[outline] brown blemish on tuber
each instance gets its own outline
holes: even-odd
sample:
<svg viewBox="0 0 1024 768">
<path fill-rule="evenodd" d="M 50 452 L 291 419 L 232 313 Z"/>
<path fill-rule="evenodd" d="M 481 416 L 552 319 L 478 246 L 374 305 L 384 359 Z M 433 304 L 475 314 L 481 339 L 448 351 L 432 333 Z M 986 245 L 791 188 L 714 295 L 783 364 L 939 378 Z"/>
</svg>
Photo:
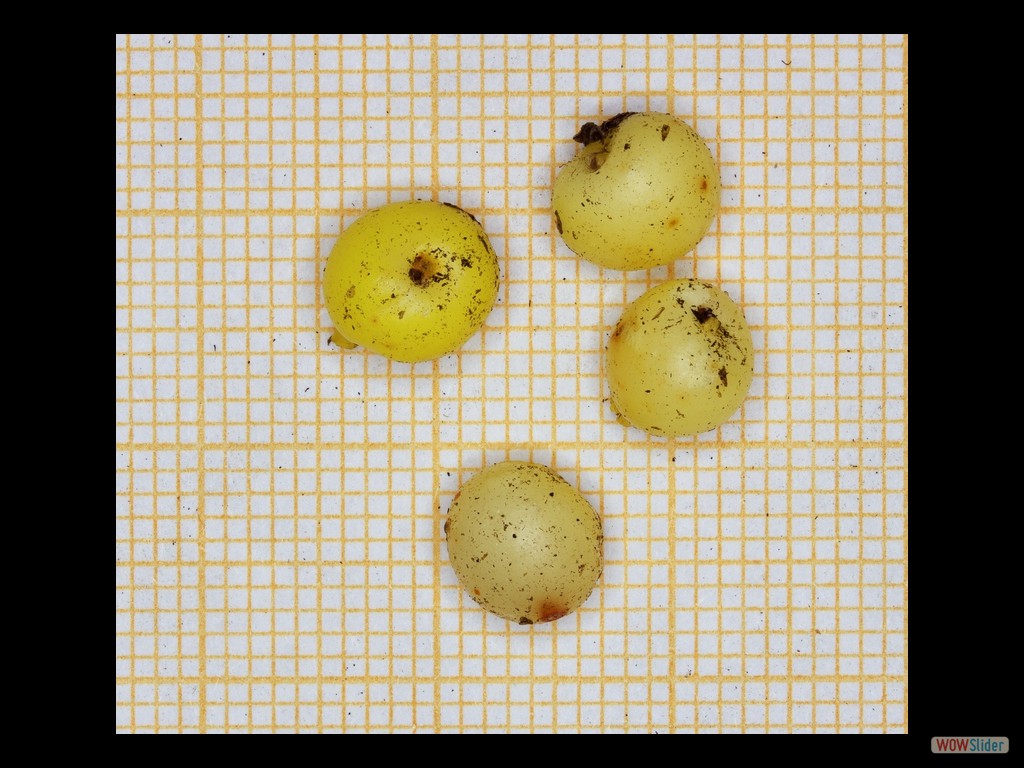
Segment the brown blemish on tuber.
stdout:
<svg viewBox="0 0 1024 768">
<path fill-rule="evenodd" d="M 545 601 L 540 608 L 540 616 L 539 621 L 544 622 L 554 621 L 565 616 L 568 612 L 564 605 L 551 601 Z"/>
</svg>

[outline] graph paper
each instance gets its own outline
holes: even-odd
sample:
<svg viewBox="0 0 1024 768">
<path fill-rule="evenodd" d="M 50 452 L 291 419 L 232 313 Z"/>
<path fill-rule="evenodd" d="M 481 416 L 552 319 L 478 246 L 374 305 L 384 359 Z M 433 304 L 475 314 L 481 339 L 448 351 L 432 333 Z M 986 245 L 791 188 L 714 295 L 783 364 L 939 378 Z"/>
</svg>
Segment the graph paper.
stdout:
<svg viewBox="0 0 1024 768">
<path fill-rule="evenodd" d="M 116 730 L 120 732 L 904 732 L 907 727 L 907 36 L 488 35 L 258 36 L 117 35 L 116 40 L 116 440 Z M 336 236 L 370 207 L 415 198 L 454 202 L 480 219 L 498 255 L 502 274 L 498 302 L 479 332 L 456 354 L 412 366 L 332 345 L 321 274 Z M 557 235 L 549 199 L 557 169 L 574 155 L 578 126 L 629 110 L 670 112 L 697 129 L 721 166 L 721 211 L 697 249 L 664 268 L 624 274 L 575 257 Z M 520 627 L 486 613 L 459 587 L 449 563 L 442 523 L 457 488 L 482 467 L 509 458 L 546 463 L 579 488 L 604 518 L 605 566 L 596 590 L 578 611 L 554 623 Z M 626 304 L 660 281 L 694 276 L 717 283 L 744 309 L 756 347 L 754 384 L 740 411 L 721 428 L 694 438 L 663 440 L 615 423 L 602 374 L 603 347 Z"/>
</svg>

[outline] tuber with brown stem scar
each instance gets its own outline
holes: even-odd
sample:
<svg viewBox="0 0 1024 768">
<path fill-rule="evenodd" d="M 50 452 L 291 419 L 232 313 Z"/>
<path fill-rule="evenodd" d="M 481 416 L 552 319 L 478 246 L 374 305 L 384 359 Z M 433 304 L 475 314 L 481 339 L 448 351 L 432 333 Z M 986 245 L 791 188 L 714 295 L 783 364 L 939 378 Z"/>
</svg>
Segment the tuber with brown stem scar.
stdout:
<svg viewBox="0 0 1024 768">
<path fill-rule="evenodd" d="M 690 126 L 669 114 L 624 112 L 601 123 L 585 122 L 573 138 L 582 145 L 575 157 L 559 170 L 552 192 L 552 208 L 557 228 L 567 246 L 577 254 L 601 266 L 623 270 L 647 269 L 672 262 L 693 249 L 706 233 L 718 210 L 720 194 L 719 171 L 709 148 Z"/>
</svg>

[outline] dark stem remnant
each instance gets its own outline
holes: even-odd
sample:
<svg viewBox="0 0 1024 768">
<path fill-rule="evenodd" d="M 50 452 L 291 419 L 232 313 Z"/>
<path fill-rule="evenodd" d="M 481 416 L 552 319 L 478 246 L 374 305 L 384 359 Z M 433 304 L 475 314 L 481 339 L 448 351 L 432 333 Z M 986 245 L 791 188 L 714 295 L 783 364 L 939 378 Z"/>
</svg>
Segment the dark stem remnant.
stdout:
<svg viewBox="0 0 1024 768">
<path fill-rule="evenodd" d="M 605 136 L 598 125 L 592 122 L 587 122 L 582 126 L 578 132 L 573 138 L 576 142 L 586 145 L 597 141 L 601 141 Z"/>
<path fill-rule="evenodd" d="M 701 306 L 691 308 L 691 311 L 694 316 L 702 325 L 710 319 L 715 317 L 714 312 L 709 307 Z"/>
<path fill-rule="evenodd" d="M 421 253 L 412 260 L 408 274 L 411 281 L 419 287 L 425 287 L 431 283 L 446 279 L 450 273 L 440 271 L 438 261 L 433 254 L 440 253 L 438 248 L 432 253 Z"/>
<path fill-rule="evenodd" d="M 601 126 L 601 129 L 606 136 L 622 122 L 627 118 L 634 114 L 634 112 L 623 112 L 603 122 Z"/>
<path fill-rule="evenodd" d="M 670 130 L 670 126 L 668 124 L 664 124 L 661 128 L 661 137 L 662 141 L 665 141 L 668 135 Z"/>
<path fill-rule="evenodd" d="M 577 142 L 586 145 L 596 141 L 603 141 L 623 120 L 636 113 L 632 112 L 623 112 L 605 121 L 599 127 L 596 123 L 590 122 L 585 123 L 573 138 Z"/>
</svg>

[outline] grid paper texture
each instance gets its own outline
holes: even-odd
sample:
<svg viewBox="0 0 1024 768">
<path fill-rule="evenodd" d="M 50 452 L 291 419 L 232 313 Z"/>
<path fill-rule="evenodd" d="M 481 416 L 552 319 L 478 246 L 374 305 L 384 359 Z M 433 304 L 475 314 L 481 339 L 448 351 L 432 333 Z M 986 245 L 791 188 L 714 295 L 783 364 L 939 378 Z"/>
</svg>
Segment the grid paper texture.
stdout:
<svg viewBox="0 0 1024 768">
<path fill-rule="evenodd" d="M 907 40 L 906 36 L 203 36 L 123 35 L 116 38 L 116 722 L 117 731 L 370 731 L 901 732 L 907 729 Z M 501 259 L 499 304 L 461 353 L 414 366 L 332 346 L 320 279 L 337 233 L 372 206 L 415 197 L 455 202 L 479 217 Z M 699 248 L 668 267 L 630 274 L 600 269 L 572 255 L 554 229 L 549 194 L 558 167 L 574 155 L 578 125 L 626 110 L 669 111 L 697 128 L 721 165 L 721 212 Z M 603 516 L 606 539 L 603 580 L 581 610 L 554 623 L 522 628 L 487 614 L 460 590 L 449 564 L 441 526 L 455 490 L 481 467 L 510 457 L 549 464 L 581 489 Z M 744 308 L 758 351 L 750 397 L 726 426 L 694 439 L 660 440 L 615 423 L 601 376 L 602 349 L 625 304 L 661 280 L 694 275 L 719 283 Z"/>
</svg>

